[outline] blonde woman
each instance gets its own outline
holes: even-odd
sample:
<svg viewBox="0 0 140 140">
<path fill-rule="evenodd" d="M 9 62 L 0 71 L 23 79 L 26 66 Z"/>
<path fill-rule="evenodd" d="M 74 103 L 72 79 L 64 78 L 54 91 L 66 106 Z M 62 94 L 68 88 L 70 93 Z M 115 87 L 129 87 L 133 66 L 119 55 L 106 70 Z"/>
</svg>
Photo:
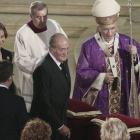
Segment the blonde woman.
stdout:
<svg viewBox="0 0 140 140">
<path fill-rule="evenodd" d="M 27 123 L 22 132 L 21 136 L 21 140 L 50 140 L 50 135 L 51 137 L 52 131 L 50 125 L 44 121 L 40 120 L 42 119 L 34 118 L 36 119 L 31 120 L 28 122 Z"/>
<path fill-rule="evenodd" d="M 101 140 L 130 140 L 130 135 L 127 129 L 127 128 L 126 124 L 121 121 L 120 119 L 116 118 L 110 118 L 108 119 L 102 124 L 101 129 Z"/>
</svg>

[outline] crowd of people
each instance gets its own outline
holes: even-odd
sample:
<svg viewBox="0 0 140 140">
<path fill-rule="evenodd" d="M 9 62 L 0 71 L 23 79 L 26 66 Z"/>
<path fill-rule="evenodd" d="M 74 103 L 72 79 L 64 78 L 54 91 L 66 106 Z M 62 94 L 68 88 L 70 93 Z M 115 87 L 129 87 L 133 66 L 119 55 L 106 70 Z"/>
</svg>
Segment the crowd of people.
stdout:
<svg viewBox="0 0 140 140">
<path fill-rule="evenodd" d="M 70 93 L 71 85 L 71 81 L 68 64 L 68 60 L 69 44 L 67 36 L 57 21 L 47 18 L 48 12 L 47 5 L 41 1 L 36 1 L 31 3 L 29 10 L 30 17 L 31 19 L 18 30 L 15 37 L 14 52 L 14 61 L 19 71 L 21 96 L 18 95 L 16 86 L 13 81 L 13 60 L 11 52 L 3 48 L 3 44 L 8 36 L 7 30 L 2 22 L 0 22 L 0 140 L 66 140 L 70 138 L 71 132 L 67 125 L 67 109 Z M 76 74 L 75 85 L 73 95 L 73 99 L 80 100 L 97 108 L 104 114 L 124 114 L 129 116 L 131 111 L 129 107 L 131 78 L 131 65 L 130 60 L 135 62 L 134 63 L 136 77 L 139 73 L 139 68 L 140 46 L 134 39 L 131 45 L 131 38 L 125 35 L 118 33 L 117 28 L 117 21 L 119 17 L 120 9 L 120 5 L 114 0 L 96 0 L 92 9 L 92 14 L 97 23 L 97 33 L 92 37 L 83 43 L 76 69 Z M 116 118 L 109 118 L 101 127 L 101 140 L 129 140 L 130 138 L 126 125 L 120 120 Z M 139 117 L 140 112 L 136 112 Z M 133 60 L 130 59 L 133 54 Z M 136 78 L 138 84 L 139 78 Z"/>
</svg>

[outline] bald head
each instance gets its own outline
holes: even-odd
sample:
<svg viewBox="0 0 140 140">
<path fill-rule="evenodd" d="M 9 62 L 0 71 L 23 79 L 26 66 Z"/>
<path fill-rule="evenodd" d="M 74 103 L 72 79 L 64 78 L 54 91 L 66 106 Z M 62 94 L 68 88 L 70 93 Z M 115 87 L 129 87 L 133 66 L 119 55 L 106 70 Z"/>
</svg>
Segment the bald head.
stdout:
<svg viewBox="0 0 140 140">
<path fill-rule="evenodd" d="M 51 37 L 49 42 L 50 46 L 50 47 L 55 48 L 60 39 L 64 39 L 65 40 L 66 39 L 67 40 L 66 36 L 60 33 L 57 33 L 52 36 Z"/>
</svg>

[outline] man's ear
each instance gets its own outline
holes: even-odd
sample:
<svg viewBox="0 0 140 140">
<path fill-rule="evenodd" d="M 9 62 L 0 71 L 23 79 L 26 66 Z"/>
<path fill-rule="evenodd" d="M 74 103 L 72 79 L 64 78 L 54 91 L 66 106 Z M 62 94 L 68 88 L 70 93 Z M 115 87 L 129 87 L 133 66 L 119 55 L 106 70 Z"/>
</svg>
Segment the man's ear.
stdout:
<svg viewBox="0 0 140 140">
<path fill-rule="evenodd" d="M 100 32 L 101 30 L 101 28 L 98 24 L 97 29 L 97 31 Z"/>
<path fill-rule="evenodd" d="M 32 15 L 30 13 L 29 15 L 31 18 L 32 20 Z"/>
<path fill-rule="evenodd" d="M 8 79 L 8 81 L 12 81 L 13 80 L 13 76 L 11 75 Z"/>
<path fill-rule="evenodd" d="M 49 47 L 49 51 L 52 53 L 53 52 L 53 48 L 51 47 Z"/>
</svg>

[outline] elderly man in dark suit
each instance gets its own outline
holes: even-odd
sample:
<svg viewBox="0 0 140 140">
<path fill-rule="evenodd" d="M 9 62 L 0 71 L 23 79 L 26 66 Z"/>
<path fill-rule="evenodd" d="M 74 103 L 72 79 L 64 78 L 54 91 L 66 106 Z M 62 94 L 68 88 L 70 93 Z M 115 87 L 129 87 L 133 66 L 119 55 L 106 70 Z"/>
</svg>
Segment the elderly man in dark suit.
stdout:
<svg viewBox="0 0 140 140">
<path fill-rule="evenodd" d="M 1 60 L 0 63 L 0 140 L 18 140 L 20 139 L 20 135 L 23 128 L 28 119 L 28 117 L 26 109 L 24 100 L 22 97 L 15 95 L 14 94 L 10 92 L 9 88 L 12 82 L 13 76 L 13 64 L 9 61 L 5 60 Z"/>
<path fill-rule="evenodd" d="M 53 133 L 51 139 L 52 140 L 65 140 L 70 137 L 70 131 L 68 127 L 66 125 L 66 117 L 67 105 L 69 100 L 70 90 L 70 76 L 68 67 L 67 62 L 67 60 L 69 45 L 68 41 L 66 37 L 60 33 L 57 33 L 51 37 L 50 42 L 49 54 L 46 57 L 43 63 L 35 70 L 33 74 L 34 86 L 34 92 L 33 99 L 31 107 L 31 117 L 38 117 L 44 120 L 50 124 L 52 128 Z"/>
</svg>

